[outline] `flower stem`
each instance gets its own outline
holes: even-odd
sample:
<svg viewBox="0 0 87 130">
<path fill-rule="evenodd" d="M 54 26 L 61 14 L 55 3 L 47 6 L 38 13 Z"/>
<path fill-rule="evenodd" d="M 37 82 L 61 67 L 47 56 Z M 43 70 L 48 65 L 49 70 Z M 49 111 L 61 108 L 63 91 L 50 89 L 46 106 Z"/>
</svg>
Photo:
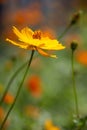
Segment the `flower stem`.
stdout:
<svg viewBox="0 0 87 130">
<path fill-rule="evenodd" d="M 17 73 L 18 75 L 20 71 L 25 67 L 28 62 L 24 63 L 21 67 L 19 67 L 16 71 L 12 76 L 7 85 L 3 95 L 0 101 L 0 105 L 2 105 L 4 97 L 5 97 L 8 91 L 9 90 L 12 83 L 17 75 Z"/>
<path fill-rule="evenodd" d="M 60 40 L 68 31 L 70 29 L 72 25 L 69 24 L 60 35 L 58 38 Z"/>
<path fill-rule="evenodd" d="M 28 64 L 25 72 L 22 80 L 20 84 L 16 95 L 14 101 L 11 106 L 6 115 L 1 125 L 0 130 L 2 130 L 7 119 L 13 108 L 15 104 L 20 93 L 20 91 L 24 82 L 26 76 L 28 71 L 31 64 L 32 59 L 34 54 L 34 50 L 32 50 L 31 56 L 29 60 L 29 63 Z"/>
<path fill-rule="evenodd" d="M 73 89 L 75 101 L 76 114 L 77 118 L 79 118 L 79 112 L 78 103 L 78 99 L 76 87 L 75 78 L 74 65 L 74 51 L 72 49 L 72 55 L 71 59 L 72 65 L 72 77 Z"/>
</svg>

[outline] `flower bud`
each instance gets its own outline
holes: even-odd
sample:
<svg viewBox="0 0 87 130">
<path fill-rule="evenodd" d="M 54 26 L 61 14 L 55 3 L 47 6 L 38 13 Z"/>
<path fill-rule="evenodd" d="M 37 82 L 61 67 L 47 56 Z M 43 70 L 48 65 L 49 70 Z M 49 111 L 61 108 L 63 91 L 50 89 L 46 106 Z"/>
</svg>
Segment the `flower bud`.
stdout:
<svg viewBox="0 0 87 130">
<path fill-rule="evenodd" d="M 72 18 L 70 22 L 70 25 L 72 25 L 76 24 L 79 20 L 81 16 L 82 12 L 81 10 L 73 14 Z"/>
<path fill-rule="evenodd" d="M 78 44 L 77 41 L 72 41 L 71 44 L 71 46 L 70 46 L 73 52 L 74 51 L 75 51 L 77 47 Z"/>
</svg>

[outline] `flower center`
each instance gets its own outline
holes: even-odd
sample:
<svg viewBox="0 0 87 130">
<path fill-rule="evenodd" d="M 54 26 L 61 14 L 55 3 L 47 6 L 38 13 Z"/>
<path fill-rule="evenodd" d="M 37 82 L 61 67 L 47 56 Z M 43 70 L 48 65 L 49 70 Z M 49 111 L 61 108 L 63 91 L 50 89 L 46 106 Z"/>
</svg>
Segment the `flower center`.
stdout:
<svg viewBox="0 0 87 130">
<path fill-rule="evenodd" d="M 41 37 L 41 31 L 35 31 L 32 37 L 34 38 L 32 39 L 39 39 L 40 41 Z"/>
</svg>

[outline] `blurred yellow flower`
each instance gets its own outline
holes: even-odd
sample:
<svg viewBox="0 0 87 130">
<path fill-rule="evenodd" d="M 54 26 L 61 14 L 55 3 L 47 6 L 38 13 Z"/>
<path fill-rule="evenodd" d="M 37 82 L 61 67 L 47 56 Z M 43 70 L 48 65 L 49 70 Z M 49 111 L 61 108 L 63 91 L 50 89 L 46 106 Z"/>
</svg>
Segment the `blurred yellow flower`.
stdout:
<svg viewBox="0 0 87 130">
<path fill-rule="evenodd" d="M 65 48 L 65 46 L 64 46 L 59 43 L 60 42 L 54 39 L 50 39 L 48 36 L 44 36 L 41 31 L 37 30 L 39 31 L 33 31 L 29 28 L 27 27 L 23 28 L 20 32 L 16 27 L 13 26 L 13 32 L 17 35 L 18 39 L 18 41 L 14 41 L 7 38 L 6 41 L 9 41 L 11 43 L 24 49 L 31 50 L 37 50 L 41 55 L 45 56 L 49 56 L 55 58 L 56 58 L 56 55 L 52 55 L 47 53 L 48 52 L 42 51 L 45 50 L 61 50 Z"/>
<path fill-rule="evenodd" d="M 45 125 L 45 130 L 60 130 L 60 128 L 56 126 L 54 126 L 51 120 L 46 120 Z"/>
</svg>

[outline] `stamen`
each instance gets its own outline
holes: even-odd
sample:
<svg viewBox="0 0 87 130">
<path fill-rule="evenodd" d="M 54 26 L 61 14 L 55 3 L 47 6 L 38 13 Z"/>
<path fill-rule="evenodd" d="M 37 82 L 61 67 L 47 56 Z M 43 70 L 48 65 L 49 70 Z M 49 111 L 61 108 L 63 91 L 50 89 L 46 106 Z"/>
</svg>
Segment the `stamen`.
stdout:
<svg viewBox="0 0 87 130">
<path fill-rule="evenodd" d="M 34 38 L 32 39 L 39 39 L 40 41 L 41 37 L 41 31 L 35 31 L 32 37 Z"/>
</svg>

